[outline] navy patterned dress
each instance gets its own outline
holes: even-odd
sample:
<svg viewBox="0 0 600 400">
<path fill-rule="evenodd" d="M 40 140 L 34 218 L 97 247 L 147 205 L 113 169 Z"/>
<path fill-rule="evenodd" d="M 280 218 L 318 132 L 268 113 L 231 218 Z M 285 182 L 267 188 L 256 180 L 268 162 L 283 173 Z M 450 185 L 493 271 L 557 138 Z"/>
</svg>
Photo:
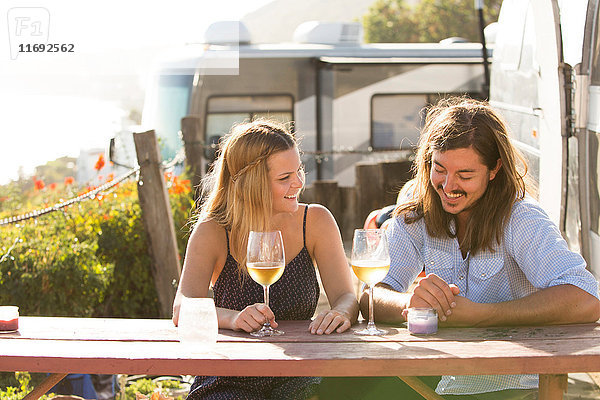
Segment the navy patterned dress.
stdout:
<svg viewBox="0 0 600 400">
<path fill-rule="evenodd" d="M 202 399 L 219 400 L 234 399 L 238 400 L 281 399 L 304 399 L 313 395 L 321 378 L 301 377 L 221 377 L 199 376 L 195 379 L 188 396 L 188 400 L 198 400 Z M 320 290 L 314 266 L 306 245 L 305 239 L 307 206 L 304 211 L 303 228 L 304 246 L 297 256 L 287 264 L 283 274 L 279 280 L 270 286 L 270 298 L 269 305 L 278 320 L 309 320 L 313 315 L 317 306 Z M 213 287 L 215 306 L 239 311 L 252 304 L 264 302 L 263 288 L 247 276 L 240 276 L 237 262 L 230 253 L 229 244 L 229 235 L 227 234 L 228 253 L 224 267 Z"/>
</svg>

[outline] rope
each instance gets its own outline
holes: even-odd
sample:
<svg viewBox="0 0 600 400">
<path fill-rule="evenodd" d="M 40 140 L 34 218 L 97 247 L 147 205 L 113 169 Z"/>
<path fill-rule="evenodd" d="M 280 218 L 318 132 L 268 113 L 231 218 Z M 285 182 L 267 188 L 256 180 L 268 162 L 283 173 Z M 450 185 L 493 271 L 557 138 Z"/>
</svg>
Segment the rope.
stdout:
<svg viewBox="0 0 600 400">
<path fill-rule="evenodd" d="M 16 223 L 30 219 L 36 218 L 52 212 L 58 211 L 71 205 L 82 201 L 95 198 L 98 193 L 105 191 L 115 186 L 139 171 L 140 167 L 138 166 L 127 173 L 90 191 L 78 196 L 43 209 L 36 210 L 17 216 L 8 217 L 0 220 L 0 226 Z"/>
</svg>

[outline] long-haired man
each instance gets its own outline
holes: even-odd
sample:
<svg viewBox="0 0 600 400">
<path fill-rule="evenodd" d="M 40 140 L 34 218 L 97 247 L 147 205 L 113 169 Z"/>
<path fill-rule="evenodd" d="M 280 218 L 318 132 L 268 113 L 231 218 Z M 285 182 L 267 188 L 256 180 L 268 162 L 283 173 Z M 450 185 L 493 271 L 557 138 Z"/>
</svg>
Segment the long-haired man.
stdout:
<svg viewBox="0 0 600 400">
<path fill-rule="evenodd" d="M 441 326 L 501 326 L 559 324 L 593 322 L 600 318 L 600 303 L 598 299 L 598 283 L 589 271 L 580 255 L 569 250 L 558 229 L 543 210 L 528 194 L 525 180 L 526 164 L 510 142 L 505 123 L 487 103 L 464 98 L 445 100 L 428 111 L 415 162 L 415 177 L 403 200 L 394 211 L 395 219 L 389 230 L 391 265 L 390 272 L 375 292 L 375 315 L 379 321 L 400 322 L 406 318 L 406 310 L 411 307 L 429 307 L 437 309 Z M 474 376 L 442 377 L 437 388 L 438 393 L 446 395 L 463 395 L 505 390 L 537 388 L 537 376 Z M 408 289 L 422 269 L 427 274 L 409 294 Z"/>
</svg>

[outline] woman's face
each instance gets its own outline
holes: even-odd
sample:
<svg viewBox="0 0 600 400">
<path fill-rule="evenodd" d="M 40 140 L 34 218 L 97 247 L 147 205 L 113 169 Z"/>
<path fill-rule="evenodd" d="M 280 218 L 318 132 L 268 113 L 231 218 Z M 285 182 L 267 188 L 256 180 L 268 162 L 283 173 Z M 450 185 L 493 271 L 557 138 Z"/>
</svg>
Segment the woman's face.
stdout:
<svg viewBox="0 0 600 400">
<path fill-rule="evenodd" d="M 295 212 L 298 208 L 298 196 L 304 184 L 304 172 L 297 147 L 293 148 L 273 154 L 267 159 L 267 163 L 272 195 L 273 210 L 273 214 L 280 213 L 288 213 Z"/>
</svg>

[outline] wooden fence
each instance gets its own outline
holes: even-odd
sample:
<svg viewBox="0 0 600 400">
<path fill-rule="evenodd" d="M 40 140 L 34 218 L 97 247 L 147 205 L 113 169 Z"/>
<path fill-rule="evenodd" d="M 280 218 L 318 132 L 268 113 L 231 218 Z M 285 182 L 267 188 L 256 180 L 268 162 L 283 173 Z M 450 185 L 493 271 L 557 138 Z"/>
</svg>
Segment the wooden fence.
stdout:
<svg viewBox="0 0 600 400">
<path fill-rule="evenodd" d="M 307 187 L 301 195 L 300 200 L 307 203 L 318 203 L 324 205 L 331 211 L 340 227 L 343 240 L 348 241 L 352 239 L 354 229 L 363 227 L 365 220 L 371 211 L 389 205 L 395 204 L 397 195 L 400 189 L 412 176 L 411 169 L 412 161 L 381 161 L 379 162 L 360 162 L 355 165 L 356 183 L 354 187 L 341 187 L 334 181 L 317 181 Z"/>
</svg>

